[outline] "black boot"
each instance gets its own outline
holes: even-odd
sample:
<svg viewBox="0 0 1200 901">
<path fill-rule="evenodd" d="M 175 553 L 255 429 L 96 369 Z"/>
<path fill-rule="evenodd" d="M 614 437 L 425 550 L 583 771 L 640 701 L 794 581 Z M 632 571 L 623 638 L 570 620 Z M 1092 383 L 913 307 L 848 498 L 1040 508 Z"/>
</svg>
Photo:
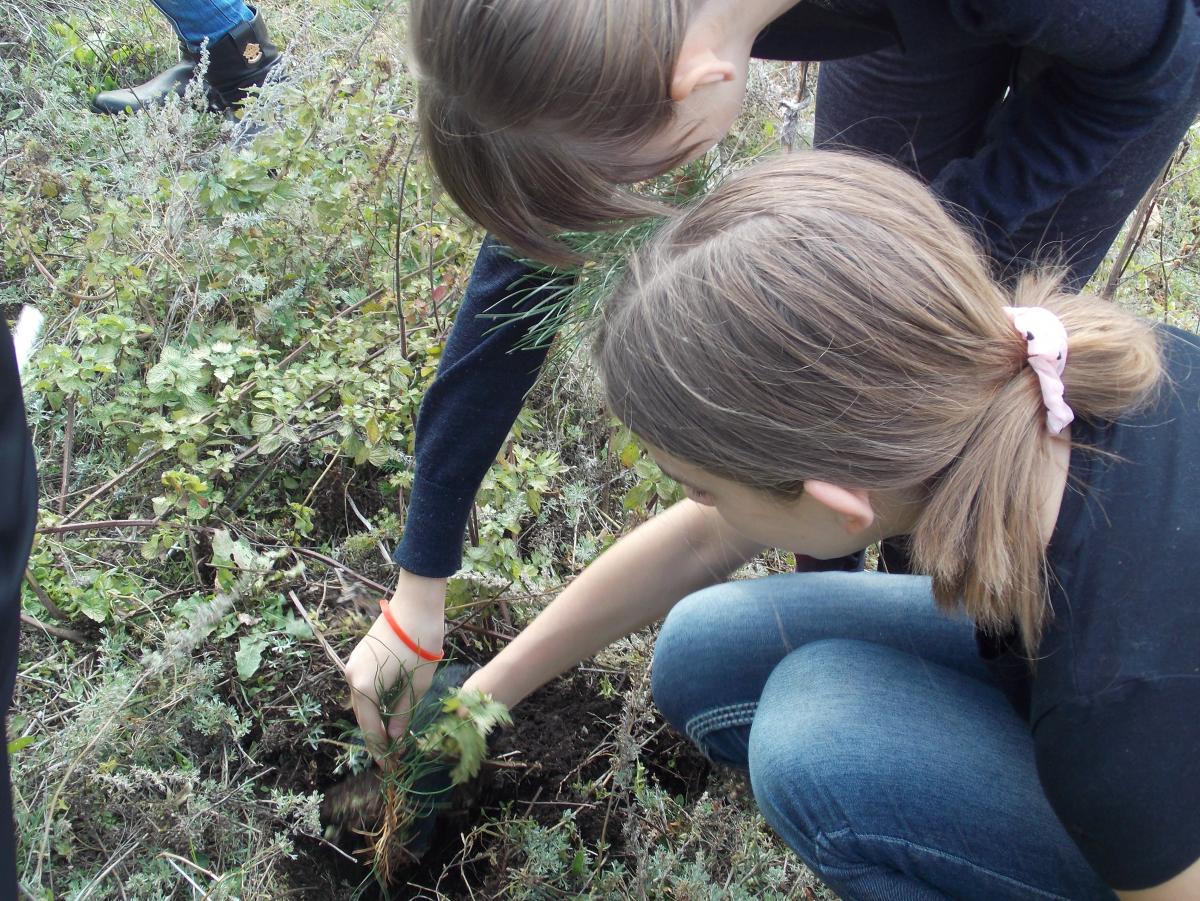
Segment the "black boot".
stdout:
<svg viewBox="0 0 1200 901">
<path fill-rule="evenodd" d="M 112 90 L 99 93 L 92 98 L 91 106 L 94 112 L 114 115 L 126 112 L 136 112 L 162 101 L 174 94 L 182 96 L 194 73 L 200 54 L 192 54 L 181 41 L 181 62 L 160 73 L 146 82 L 133 88 Z"/>
<path fill-rule="evenodd" d="M 209 64 L 206 76 L 210 109 L 217 111 L 228 111 L 244 100 L 249 90 L 263 85 L 272 69 L 278 64 L 280 57 L 278 49 L 271 42 L 261 15 L 256 9 L 253 20 L 241 24 L 209 46 Z"/>
<path fill-rule="evenodd" d="M 205 78 L 205 86 L 209 109 L 213 111 L 227 111 L 246 98 L 249 89 L 262 85 L 280 58 L 278 50 L 270 41 L 261 15 L 256 11 L 253 20 L 241 24 L 208 46 L 209 63 Z M 200 52 L 191 50 L 181 44 L 181 62 L 137 87 L 99 93 L 92 99 L 92 108 L 97 112 L 109 114 L 139 111 L 167 99 L 172 94 L 182 95 L 193 77 L 201 57 Z"/>
</svg>

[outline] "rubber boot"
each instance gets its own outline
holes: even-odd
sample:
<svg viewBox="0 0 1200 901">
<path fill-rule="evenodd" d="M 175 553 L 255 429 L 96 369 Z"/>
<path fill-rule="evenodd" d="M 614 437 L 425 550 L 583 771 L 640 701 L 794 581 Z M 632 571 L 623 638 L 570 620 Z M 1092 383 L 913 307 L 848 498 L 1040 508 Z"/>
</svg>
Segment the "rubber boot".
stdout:
<svg viewBox="0 0 1200 901">
<path fill-rule="evenodd" d="M 279 63 L 279 52 L 269 39 L 261 14 L 255 10 L 254 19 L 241 24 L 208 46 L 209 62 L 204 81 L 209 109 L 216 112 L 227 112 L 246 98 L 249 89 L 263 85 L 270 72 Z M 173 94 L 182 96 L 193 77 L 201 59 L 201 53 L 181 46 L 181 62 L 137 87 L 99 93 L 92 99 L 92 108 L 97 112 L 108 114 L 136 112 L 163 101 Z"/>
<path fill-rule="evenodd" d="M 172 94 L 182 96 L 192 78 L 199 59 L 199 53 L 192 54 L 181 41 L 181 62 L 160 73 L 144 83 L 135 87 L 102 92 L 94 96 L 91 103 L 92 110 L 99 113 L 114 115 L 126 112 L 136 112 L 165 100 Z"/>
</svg>

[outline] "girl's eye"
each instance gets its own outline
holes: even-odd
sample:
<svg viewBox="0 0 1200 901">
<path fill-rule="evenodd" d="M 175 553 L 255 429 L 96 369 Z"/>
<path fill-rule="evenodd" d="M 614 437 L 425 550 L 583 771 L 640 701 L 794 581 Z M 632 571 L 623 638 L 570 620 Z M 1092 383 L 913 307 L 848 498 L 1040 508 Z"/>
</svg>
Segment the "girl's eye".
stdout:
<svg viewBox="0 0 1200 901">
<path fill-rule="evenodd" d="M 684 488 L 686 495 L 696 503 L 705 506 L 714 506 L 713 496 L 708 492 L 685 485 Z"/>
</svg>

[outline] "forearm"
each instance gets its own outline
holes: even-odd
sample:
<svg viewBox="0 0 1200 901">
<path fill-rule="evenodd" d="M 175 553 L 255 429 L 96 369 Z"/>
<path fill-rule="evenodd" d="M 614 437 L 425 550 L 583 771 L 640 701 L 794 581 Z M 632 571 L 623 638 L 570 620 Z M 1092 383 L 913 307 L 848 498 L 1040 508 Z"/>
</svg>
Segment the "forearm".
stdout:
<svg viewBox="0 0 1200 901">
<path fill-rule="evenodd" d="M 415 479 L 410 497 L 405 533 L 393 559 L 410 572 L 429 577 L 451 576 L 460 566 L 464 527 L 480 483 L 509 432 L 545 359 L 547 350 L 522 348 L 531 328 L 542 326 L 539 317 L 515 318 L 545 281 L 489 239 L 482 247 L 434 381 L 422 401 L 417 430 Z"/>
<path fill-rule="evenodd" d="M 1044 57 L 1044 69 L 1016 84 L 989 124 L 987 138 L 974 155 L 950 162 L 934 180 L 932 187 L 945 200 L 970 212 L 991 244 L 1001 247 L 1031 216 L 1050 209 L 1104 172 L 1124 148 L 1183 112 L 1195 81 L 1200 47 L 1200 19 L 1190 0 L 1151 0 L 1114 9 L 1113 3 L 1047 5 L 1037 0 L 952 0 L 951 5 L 982 39 L 1001 40 Z"/>
<path fill-rule="evenodd" d="M 591 656 L 614 641 L 663 618 L 672 606 L 688 594 L 723 580 L 760 548 L 725 524 L 713 509 L 685 500 L 646 523 L 612 547 L 572 583 L 519 636 L 467 683 L 486 692 L 511 707 L 545 682 Z"/>
</svg>

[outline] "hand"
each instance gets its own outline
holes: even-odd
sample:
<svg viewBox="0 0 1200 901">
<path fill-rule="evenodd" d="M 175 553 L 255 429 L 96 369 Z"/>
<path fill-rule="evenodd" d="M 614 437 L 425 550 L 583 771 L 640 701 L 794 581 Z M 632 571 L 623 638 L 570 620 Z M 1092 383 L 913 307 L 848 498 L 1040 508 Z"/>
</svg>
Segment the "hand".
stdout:
<svg viewBox="0 0 1200 901">
<path fill-rule="evenodd" d="M 432 683 L 437 664 L 423 660 L 404 644 L 381 614 L 353 651 L 347 663 L 346 676 L 351 688 L 351 704 L 370 753 L 378 761 L 383 762 L 392 743 L 405 734 L 410 714 Z M 392 615 L 401 627 L 423 650 L 435 653 L 441 652 L 444 634 L 444 605 L 447 580 L 426 578 L 402 571 L 390 604 Z"/>
</svg>

